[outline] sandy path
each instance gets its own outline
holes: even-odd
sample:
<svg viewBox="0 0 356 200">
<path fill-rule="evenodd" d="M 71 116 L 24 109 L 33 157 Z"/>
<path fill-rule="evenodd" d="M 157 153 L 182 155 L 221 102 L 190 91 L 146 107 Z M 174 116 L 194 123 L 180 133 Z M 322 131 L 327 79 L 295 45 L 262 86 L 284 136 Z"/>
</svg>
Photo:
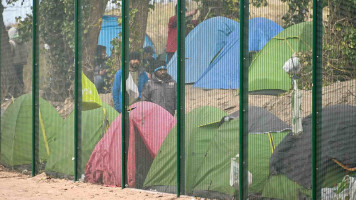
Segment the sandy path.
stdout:
<svg viewBox="0 0 356 200">
<path fill-rule="evenodd" d="M 123 189 L 115 187 L 106 187 L 99 185 L 95 185 L 87 183 L 82 183 L 59 179 L 48 179 L 44 173 L 33 177 L 18 173 L 8 171 L 0 165 L 0 200 L 46 200 L 51 199 L 55 200 L 100 199 L 111 200 L 109 199 L 148 200 L 154 199 L 165 200 L 173 200 L 177 199 L 182 200 L 191 200 L 196 198 L 184 196 L 179 198 L 172 194 L 167 194 L 131 189 Z"/>
</svg>

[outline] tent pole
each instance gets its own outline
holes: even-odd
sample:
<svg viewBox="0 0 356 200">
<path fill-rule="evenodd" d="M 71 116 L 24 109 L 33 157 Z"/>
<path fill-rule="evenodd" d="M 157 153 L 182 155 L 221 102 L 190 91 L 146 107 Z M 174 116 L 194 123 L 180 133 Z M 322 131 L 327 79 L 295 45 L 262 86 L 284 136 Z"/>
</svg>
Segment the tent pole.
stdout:
<svg viewBox="0 0 356 200">
<path fill-rule="evenodd" d="M 322 0 L 313 0 L 313 72 L 312 76 L 313 81 L 312 94 L 312 200 L 321 199 L 321 189 L 320 176 L 320 172 L 321 166 L 320 162 L 321 158 L 321 149 L 320 145 L 321 135 L 321 131 L 322 91 L 322 39 L 323 35 L 322 14 Z"/>
<path fill-rule="evenodd" d="M 121 131 L 122 135 L 121 140 L 122 138 L 122 153 L 121 157 L 122 161 L 122 186 L 123 190 L 125 188 L 126 172 L 126 166 L 125 137 L 126 129 L 129 130 L 128 128 L 128 124 L 129 114 L 126 108 L 126 103 L 129 102 L 129 97 L 126 91 L 126 80 L 128 76 L 128 58 L 127 60 L 129 53 L 129 0 L 124 0 L 126 1 L 122 1 L 122 76 L 121 80 L 122 90 L 122 103 L 121 107 L 122 113 L 122 127 Z"/>
<path fill-rule="evenodd" d="M 239 199 L 243 200 L 247 199 L 248 195 L 248 128 L 248 80 L 249 54 L 248 50 L 249 50 L 248 44 L 249 38 L 249 0 L 241 0 L 240 3 L 240 71 L 239 108 Z"/>
<path fill-rule="evenodd" d="M 39 128 L 38 124 L 39 114 L 39 93 L 38 89 L 39 83 L 38 77 L 39 67 L 39 29 L 38 24 L 39 4 L 39 0 L 33 0 L 33 6 L 32 37 L 32 43 L 33 41 L 32 48 L 32 176 L 34 176 L 38 173 L 37 165 L 39 162 Z"/>
<path fill-rule="evenodd" d="M 181 193 L 185 194 L 185 0 L 178 0 L 177 3 L 177 83 L 177 143 L 177 196 L 179 197 Z"/>
<path fill-rule="evenodd" d="M 74 180 L 78 182 L 78 173 L 80 173 L 81 167 L 81 156 L 80 158 L 81 152 L 81 98 L 82 94 L 81 85 L 81 48 L 81 35 L 80 31 L 81 31 L 80 27 L 81 23 L 81 9 L 80 11 L 81 4 L 81 0 L 75 0 L 75 20 L 74 18 L 75 26 L 75 81 L 75 89 L 74 93 L 75 97 L 74 120 L 74 154 L 75 158 L 74 167 Z"/>
</svg>

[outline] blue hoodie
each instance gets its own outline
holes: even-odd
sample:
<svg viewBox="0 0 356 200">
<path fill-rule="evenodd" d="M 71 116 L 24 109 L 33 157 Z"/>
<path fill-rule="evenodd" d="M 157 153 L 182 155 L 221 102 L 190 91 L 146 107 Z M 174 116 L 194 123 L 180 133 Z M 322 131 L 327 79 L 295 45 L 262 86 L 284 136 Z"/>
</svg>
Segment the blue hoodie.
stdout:
<svg viewBox="0 0 356 200">
<path fill-rule="evenodd" d="M 117 111 L 121 113 L 122 111 L 122 102 L 121 83 L 122 71 L 120 68 L 120 70 L 116 72 L 114 79 L 112 90 L 112 94 L 114 103 L 114 107 Z M 148 81 L 149 79 L 146 73 L 147 72 L 142 72 L 139 77 L 138 89 L 139 91 L 139 98 L 141 98 L 141 93 L 144 86 Z"/>
</svg>

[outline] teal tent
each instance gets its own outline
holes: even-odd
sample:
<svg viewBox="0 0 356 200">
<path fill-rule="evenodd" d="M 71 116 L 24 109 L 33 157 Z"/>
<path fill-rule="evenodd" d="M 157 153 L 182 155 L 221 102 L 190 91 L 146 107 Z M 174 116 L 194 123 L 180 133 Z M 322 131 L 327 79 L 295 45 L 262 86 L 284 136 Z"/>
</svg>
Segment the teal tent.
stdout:
<svg viewBox="0 0 356 200">
<path fill-rule="evenodd" d="M 105 133 L 107 129 L 111 123 L 119 114 L 110 106 L 102 102 L 102 107 L 91 110 L 86 111 L 82 111 L 81 118 L 82 129 L 81 130 L 81 151 L 80 158 L 81 162 L 79 163 L 81 171 L 84 173 L 85 166 L 88 161 L 91 154 L 97 143 Z M 48 160 L 45 170 L 47 174 L 55 176 L 66 177 L 70 177 L 74 175 L 74 114 L 73 112 L 65 119 L 63 127 L 61 132 L 57 134 L 51 146 L 52 151 Z"/>
<path fill-rule="evenodd" d="M 7 108 L 1 118 L 1 134 L 0 141 L 1 145 L 0 163 L 8 167 L 16 168 L 18 167 L 22 168 L 24 167 L 29 168 L 32 163 L 32 95 L 26 94 L 15 99 L 13 103 Z M 51 146 L 54 141 L 55 136 L 59 133 L 63 125 L 63 120 L 54 107 L 48 102 L 40 98 L 39 101 L 39 145 L 38 147 L 40 163 L 44 164 L 52 151 Z"/>
</svg>

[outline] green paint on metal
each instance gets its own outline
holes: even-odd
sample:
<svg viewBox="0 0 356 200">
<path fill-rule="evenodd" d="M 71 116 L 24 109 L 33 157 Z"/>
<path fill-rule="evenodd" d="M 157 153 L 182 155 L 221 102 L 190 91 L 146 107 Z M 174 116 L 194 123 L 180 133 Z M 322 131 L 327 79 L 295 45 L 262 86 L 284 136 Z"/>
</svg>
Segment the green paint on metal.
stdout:
<svg viewBox="0 0 356 200">
<path fill-rule="evenodd" d="M 247 199 L 248 195 L 248 65 L 249 58 L 248 49 L 249 13 L 249 0 L 241 0 L 240 3 L 240 67 L 240 76 L 239 105 L 239 139 L 240 137 L 239 144 L 239 199 L 243 200 Z"/>
<path fill-rule="evenodd" d="M 39 58 L 39 51 L 38 47 L 39 45 L 38 22 L 38 18 L 39 0 L 33 0 L 33 10 L 32 33 L 33 33 L 32 37 L 33 41 L 32 50 L 33 55 L 32 56 L 32 176 L 35 176 L 38 170 L 36 165 L 39 163 L 39 155 L 38 145 L 39 147 L 38 135 L 39 131 L 38 126 L 39 104 L 38 106 L 39 99 L 39 95 L 38 88 L 39 84 L 38 80 Z"/>
<path fill-rule="evenodd" d="M 178 17 L 177 26 L 177 85 L 177 196 L 179 197 L 181 193 L 185 193 L 185 148 L 185 103 L 185 0 L 181 0 L 183 1 L 178 1 L 177 6 L 177 19 Z"/>
<path fill-rule="evenodd" d="M 81 157 L 80 159 L 81 151 L 81 97 L 82 93 L 81 82 L 81 58 L 80 54 L 81 54 L 80 50 L 81 42 L 80 32 L 81 14 L 81 9 L 80 11 L 81 4 L 81 0 L 75 0 L 75 20 L 74 18 L 75 26 L 75 78 L 74 82 L 75 88 L 74 94 L 75 96 L 74 103 L 75 101 L 74 108 L 74 156 L 75 160 L 74 165 L 74 181 L 78 181 L 78 174 L 81 168 Z"/>
<path fill-rule="evenodd" d="M 121 81 L 122 88 L 121 93 L 122 91 L 122 109 L 121 107 L 122 113 L 122 147 L 122 153 L 121 157 L 122 161 L 122 186 L 123 190 L 125 188 L 126 172 L 126 163 L 125 138 L 126 128 L 128 131 L 128 122 L 129 114 L 127 111 L 126 107 L 126 103 L 129 102 L 128 99 L 129 98 L 127 93 L 126 92 L 126 80 L 128 76 L 128 65 L 127 58 L 129 54 L 129 0 L 124 0 L 126 1 L 122 1 L 122 77 Z"/>
<path fill-rule="evenodd" d="M 313 63 L 313 74 L 312 105 L 312 200 L 321 199 L 321 186 L 318 182 L 320 175 L 320 151 L 321 127 L 321 120 L 322 98 L 322 0 L 313 0 Z"/>
</svg>

